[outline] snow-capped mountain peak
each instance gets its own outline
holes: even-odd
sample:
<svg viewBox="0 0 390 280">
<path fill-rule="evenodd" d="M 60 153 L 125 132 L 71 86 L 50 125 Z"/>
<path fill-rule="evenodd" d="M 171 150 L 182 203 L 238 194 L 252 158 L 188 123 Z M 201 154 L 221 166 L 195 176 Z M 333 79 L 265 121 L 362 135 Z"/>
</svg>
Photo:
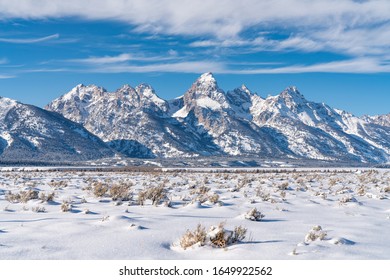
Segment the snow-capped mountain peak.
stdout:
<svg viewBox="0 0 390 280">
<path fill-rule="evenodd" d="M 76 101 L 81 100 L 90 100 L 95 95 L 101 95 L 105 93 L 106 89 L 99 87 L 95 85 L 90 85 L 86 86 L 82 84 L 79 84 L 75 87 L 69 92 L 63 95 L 63 99 L 66 100 L 71 100 L 76 98 Z"/>
<path fill-rule="evenodd" d="M 95 86 L 80 86 L 64 96 L 71 95 L 70 99 L 62 97 L 50 103 L 47 108 L 62 114 L 69 119 L 80 123 L 119 152 L 128 156 L 159 156 L 168 157 L 202 155 L 231 155 L 302 158 L 367 162 L 384 162 L 390 160 L 390 135 L 388 117 L 374 117 L 359 118 L 345 112 L 331 108 L 325 104 L 308 101 L 296 87 L 289 87 L 279 94 L 265 99 L 250 90 L 244 85 L 233 90 L 225 92 L 219 87 L 213 73 L 209 72 L 201 75 L 183 95 L 168 102 L 159 97 L 150 85 L 142 84 L 134 89 L 127 85 L 111 94 L 95 94 L 103 91 Z M 93 95 L 93 99 L 85 98 Z"/>
<path fill-rule="evenodd" d="M 226 97 L 225 92 L 219 88 L 216 80 L 211 72 L 208 72 L 203 74 L 196 80 L 188 91 L 183 95 L 184 104 L 187 108 L 188 111 L 195 107 L 199 107 L 206 108 L 210 110 L 220 110 L 229 107 Z"/>
<path fill-rule="evenodd" d="M 219 88 L 216 80 L 211 72 L 209 72 L 201 75 L 193 84 L 191 88 L 191 90 L 195 92 L 197 96 L 198 95 L 205 95 L 209 96 L 212 93 L 216 91 L 221 91 Z"/>
<path fill-rule="evenodd" d="M 123 94 L 124 95 L 128 95 L 135 92 L 135 89 L 131 86 L 128 84 L 126 84 L 124 85 L 116 91 Z"/>
<path fill-rule="evenodd" d="M 1 97 L 0 95 L 0 107 L 1 109 L 10 107 L 16 105 L 18 102 L 12 99 L 5 97 Z"/>
<path fill-rule="evenodd" d="M 135 90 L 139 95 L 146 103 L 150 102 L 154 104 L 163 111 L 166 112 L 168 109 L 168 105 L 167 101 L 164 100 L 157 96 L 153 87 L 147 84 L 143 83 L 142 83 L 135 88 Z"/>
<path fill-rule="evenodd" d="M 207 72 L 205 73 L 204 73 L 199 77 L 197 81 L 201 83 L 216 83 L 216 80 L 212 73 L 213 72 Z"/>
<path fill-rule="evenodd" d="M 248 95 L 252 95 L 253 94 L 251 90 L 250 92 L 250 89 L 244 84 L 242 84 L 240 88 L 242 92 L 244 92 L 248 94 Z"/>
<path fill-rule="evenodd" d="M 283 92 L 279 94 L 279 97 L 284 99 L 285 100 L 290 100 L 296 102 L 305 102 L 306 100 L 305 98 L 299 91 L 296 86 L 291 86 L 287 88 L 286 88 Z"/>
</svg>

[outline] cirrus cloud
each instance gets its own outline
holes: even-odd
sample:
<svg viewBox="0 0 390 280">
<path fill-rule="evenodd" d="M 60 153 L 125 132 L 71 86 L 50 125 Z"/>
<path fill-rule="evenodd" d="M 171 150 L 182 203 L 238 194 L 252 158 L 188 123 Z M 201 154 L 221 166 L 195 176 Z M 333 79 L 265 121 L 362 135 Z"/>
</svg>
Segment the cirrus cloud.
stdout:
<svg viewBox="0 0 390 280">
<path fill-rule="evenodd" d="M 43 42 L 48 41 L 53 39 L 57 39 L 59 38 L 59 34 L 54 34 L 48 36 L 36 38 L 0 38 L 0 42 L 8 43 L 21 44 L 30 44 Z"/>
<path fill-rule="evenodd" d="M 224 0 L 223 2 L 215 0 L 204 1 L 186 0 L 66 0 L 22 0 L 16 1 L 0 0 L 0 20 L 17 19 L 45 19 L 75 17 L 84 20 L 106 20 L 123 22 L 129 25 L 132 32 L 185 37 L 189 38 L 188 47 L 194 49 L 215 48 L 217 54 L 221 48 L 231 49 L 238 48 L 242 52 L 253 53 L 266 51 L 285 52 L 329 52 L 344 56 L 342 60 L 302 65 L 291 65 L 271 69 L 265 68 L 251 70 L 239 69 L 244 72 L 256 72 L 290 73 L 314 71 L 341 72 L 389 72 L 387 57 L 390 52 L 390 0 L 369 0 L 365 1 L 347 0 Z M 104 65 L 109 63 L 113 71 L 152 71 L 152 67 L 165 71 L 181 70 L 190 71 L 189 65 L 197 66 L 192 71 L 204 69 L 190 61 L 184 62 L 178 59 L 169 63 L 155 64 L 152 60 L 165 60 L 158 56 L 135 56 L 125 53 L 111 55 L 95 56 L 67 61 L 86 65 L 102 64 L 99 69 L 108 69 Z M 57 33 L 49 36 L 36 38 L 0 38 L 0 42 L 7 43 L 32 44 L 60 38 Z M 220 71 L 236 71 L 217 61 L 207 61 L 210 67 L 214 67 Z M 131 65 L 134 61 L 151 62 L 140 65 Z"/>
</svg>

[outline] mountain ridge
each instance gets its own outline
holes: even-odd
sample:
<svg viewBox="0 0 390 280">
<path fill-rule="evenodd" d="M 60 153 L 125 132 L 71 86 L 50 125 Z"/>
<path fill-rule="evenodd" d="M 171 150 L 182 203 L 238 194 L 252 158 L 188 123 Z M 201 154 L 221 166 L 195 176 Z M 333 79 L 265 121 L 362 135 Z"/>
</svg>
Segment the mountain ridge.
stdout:
<svg viewBox="0 0 390 280">
<path fill-rule="evenodd" d="M 28 161 L 83 161 L 115 156 L 115 153 L 110 149 L 97 137 L 89 132 L 82 126 L 65 118 L 61 115 L 57 113 L 48 111 L 32 105 L 24 104 L 8 98 L 0 97 L 0 161 L 17 161 L 21 162 Z"/>
<path fill-rule="evenodd" d="M 157 95 L 152 86 L 144 83 L 133 88 L 127 84 L 114 92 L 108 92 L 100 87 L 79 85 L 68 93 L 50 102 L 45 108 L 58 113 L 71 120 L 81 124 L 88 130 L 99 137 L 118 152 L 131 157 L 177 157 L 218 156 L 228 155 L 232 156 L 277 157 L 381 163 L 390 161 L 390 128 L 388 118 L 382 117 L 358 117 L 344 111 L 332 108 L 325 104 L 308 101 L 296 87 L 288 87 L 278 95 L 264 98 L 248 89 L 245 85 L 226 92 L 219 87 L 217 81 L 212 73 L 208 72 L 201 75 L 183 95 L 171 100 L 164 100 Z"/>
</svg>

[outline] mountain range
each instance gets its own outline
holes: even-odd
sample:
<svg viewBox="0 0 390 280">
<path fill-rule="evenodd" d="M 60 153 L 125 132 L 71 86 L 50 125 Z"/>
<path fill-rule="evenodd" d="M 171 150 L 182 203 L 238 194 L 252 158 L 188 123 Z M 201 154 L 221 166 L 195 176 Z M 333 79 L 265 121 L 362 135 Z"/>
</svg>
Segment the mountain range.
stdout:
<svg viewBox="0 0 390 280">
<path fill-rule="evenodd" d="M 0 97 L 0 160 L 8 162 L 46 162 L 79 161 L 97 159 L 97 158 L 114 156 L 115 154 L 103 141 L 88 131 L 81 125 L 71 121 L 65 118 L 59 114 L 42 109 L 35 106 L 23 104 L 11 99 Z"/>
<path fill-rule="evenodd" d="M 0 159 L 5 159 L 17 154 L 46 158 L 48 160 L 87 160 L 107 157 L 166 158 L 187 158 L 215 156 L 266 158 L 307 159 L 369 163 L 385 163 L 390 161 L 390 115 L 357 117 L 347 112 L 329 107 L 325 104 L 308 101 L 295 87 L 290 87 L 277 95 L 264 98 L 248 89 L 245 85 L 226 92 L 220 88 L 212 73 L 203 73 L 183 95 L 172 100 L 165 100 L 159 97 L 150 85 L 141 84 L 134 88 L 126 84 L 114 92 L 109 92 L 102 87 L 78 85 L 69 92 L 52 101 L 43 109 L 23 104 L 4 98 L 0 98 Z"/>
</svg>

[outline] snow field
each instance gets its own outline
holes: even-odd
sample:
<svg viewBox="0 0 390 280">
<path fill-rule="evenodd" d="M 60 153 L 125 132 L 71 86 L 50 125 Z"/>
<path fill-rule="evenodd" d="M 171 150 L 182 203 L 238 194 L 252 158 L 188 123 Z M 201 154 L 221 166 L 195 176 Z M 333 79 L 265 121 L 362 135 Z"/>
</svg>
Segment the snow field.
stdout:
<svg viewBox="0 0 390 280">
<path fill-rule="evenodd" d="M 390 259 L 390 202 L 390 170 L 309 170 L 299 169 L 294 170 L 264 170 L 258 173 L 238 171 L 228 173 L 205 171 L 180 172 L 176 171 L 127 173 L 123 172 L 67 172 L 1 171 L 0 176 L 0 259 L 321 259 Z M 184 235 L 197 229 L 198 225 L 205 230 L 207 240 L 184 248 L 180 244 Z M 246 229 L 245 238 L 220 244 L 211 240 L 219 233 L 219 225 L 223 226 L 222 236 L 228 241 L 236 228 Z"/>
</svg>

